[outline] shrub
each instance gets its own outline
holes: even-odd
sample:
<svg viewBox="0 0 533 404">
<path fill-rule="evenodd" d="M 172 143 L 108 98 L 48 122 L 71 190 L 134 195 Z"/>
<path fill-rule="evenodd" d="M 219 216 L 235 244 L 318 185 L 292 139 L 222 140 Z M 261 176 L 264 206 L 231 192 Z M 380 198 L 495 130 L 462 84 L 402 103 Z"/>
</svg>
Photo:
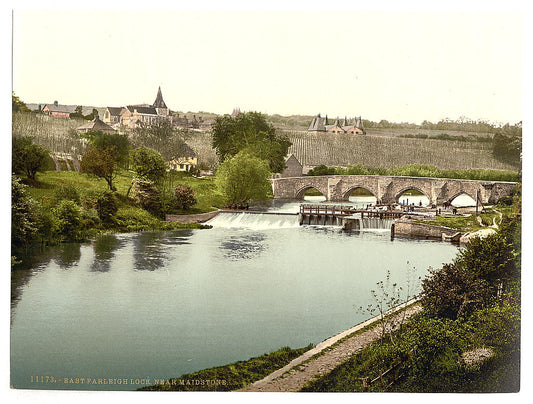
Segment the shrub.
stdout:
<svg viewBox="0 0 533 404">
<path fill-rule="evenodd" d="M 61 200 L 53 210 L 56 224 L 60 239 L 70 241 L 80 240 L 81 236 L 80 228 L 81 220 L 81 210 L 75 202 L 68 200 Z"/>
<path fill-rule="evenodd" d="M 54 193 L 54 196 L 57 201 L 66 200 L 70 200 L 74 202 L 79 205 L 80 203 L 80 195 L 77 189 L 74 185 L 71 184 L 67 185 L 61 186 L 56 189 Z"/>
<path fill-rule="evenodd" d="M 486 282 L 477 278 L 469 272 L 465 271 L 453 264 L 446 264 L 439 270 L 430 269 L 430 275 L 422 281 L 422 304 L 424 308 L 431 316 L 451 319 L 454 320 L 458 318 L 467 316 L 477 309 L 481 308 L 484 302 L 488 300 L 489 295 L 486 286 Z"/>
<path fill-rule="evenodd" d="M 186 185 L 181 184 L 176 186 L 174 191 L 175 197 L 175 204 L 178 209 L 187 210 L 195 204 L 197 203 L 195 196 L 194 190 L 190 187 Z"/>
<path fill-rule="evenodd" d="M 114 217 L 118 210 L 118 206 L 117 201 L 113 193 L 106 191 L 99 196 L 96 201 L 96 210 L 100 219 L 103 223 L 109 224 L 114 222 Z"/>
<path fill-rule="evenodd" d="M 156 216 L 161 217 L 163 216 L 163 210 L 162 208 L 160 191 L 153 182 L 144 180 L 134 179 L 131 191 L 131 198 L 135 201 L 136 205 Z"/>
<path fill-rule="evenodd" d="M 20 179 L 12 175 L 11 199 L 12 197 L 11 214 L 11 239 L 12 245 L 22 245 L 27 244 L 32 241 L 38 230 L 38 211 L 35 203 L 26 193 L 27 186 L 20 183 Z"/>
</svg>

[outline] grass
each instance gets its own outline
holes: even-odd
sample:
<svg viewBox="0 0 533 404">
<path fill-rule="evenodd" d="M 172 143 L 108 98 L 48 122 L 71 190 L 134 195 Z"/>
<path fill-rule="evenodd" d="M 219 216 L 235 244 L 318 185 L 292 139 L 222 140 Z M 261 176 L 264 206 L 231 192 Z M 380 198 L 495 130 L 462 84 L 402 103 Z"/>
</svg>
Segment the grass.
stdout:
<svg viewBox="0 0 533 404">
<path fill-rule="evenodd" d="M 433 351 L 431 346 L 422 346 L 417 337 L 417 329 L 422 330 L 427 319 L 423 312 L 417 315 L 400 330 L 394 333 L 395 346 L 389 338 L 384 338 L 360 351 L 331 372 L 308 383 L 301 391 L 310 392 L 385 392 L 508 392 L 517 391 L 519 387 L 519 352 L 513 342 L 502 345 L 501 335 L 497 333 L 488 333 L 474 321 L 458 322 L 434 322 L 431 326 L 435 337 L 439 338 L 445 335 L 446 340 L 441 347 Z M 460 354 L 477 347 L 490 347 L 494 356 L 480 365 L 466 367 L 460 360 Z M 362 379 L 377 380 L 366 389 L 363 388 Z M 384 384 L 380 384 L 380 375 L 395 366 L 391 373 L 382 377 Z M 430 357 L 425 357 L 428 348 L 432 353 Z M 429 360 L 429 365 L 425 364 L 425 360 Z"/>
<path fill-rule="evenodd" d="M 49 203 L 53 202 L 55 190 L 59 187 L 72 185 L 77 189 L 82 198 L 96 192 L 102 192 L 108 189 L 106 182 L 102 179 L 95 178 L 86 174 L 73 171 L 46 171 L 37 175 L 37 183 L 28 188 L 28 193 L 31 197 L 40 202 Z M 165 186 L 174 187 L 179 184 L 184 184 L 189 186 L 195 191 L 195 195 L 198 202 L 189 210 L 176 212 L 176 214 L 193 214 L 210 212 L 215 210 L 223 205 L 223 197 L 217 191 L 214 182 L 214 177 L 196 178 L 186 173 L 173 172 L 170 179 L 165 181 Z M 133 173 L 126 170 L 120 170 L 115 179 L 114 184 L 117 189 L 118 195 L 125 197 L 131 184 L 133 177 Z"/>
<path fill-rule="evenodd" d="M 214 181 L 214 177 L 207 177 L 197 178 L 185 173 L 176 171 L 169 173 L 169 177 L 166 182 L 169 188 L 173 189 L 176 185 L 181 184 L 189 186 L 194 190 L 196 198 L 198 202 L 186 211 L 177 211 L 176 214 L 197 214 L 210 212 L 216 210 L 224 205 L 224 199 L 217 189 Z"/>
<path fill-rule="evenodd" d="M 187 224 L 176 222 L 167 222 L 134 205 L 126 196 L 134 174 L 126 170 L 120 170 L 113 182 L 117 189 L 118 211 L 115 216 L 117 221 L 111 226 L 102 227 L 98 226 L 87 231 L 87 236 L 93 236 L 103 231 L 108 232 L 133 232 L 149 230 L 168 230 L 184 228 L 209 228 L 209 226 L 193 223 Z M 46 171 L 37 175 L 37 182 L 30 185 L 27 189 L 28 195 L 41 204 L 46 211 L 52 209 L 56 202 L 55 194 L 60 187 L 72 186 L 78 192 L 83 205 L 83 200 L 90 200 L 98 193 L 108 190 L 108 186 L 104 180 L 86 174 L 73 171 Z M 189 211 L 180 212 L 186 214 L 209 212 L 217 208 L 211 205 L 217 202 L 216 192 L 208 193 L 214 186 L 212 178 L 202 179 L 197 179 L 185 174 L 178 176 L 174 185 L 181 183 L 186 183 L 198 191 L 197 195 L 198 203 Z"/>
<path fill-rule="evenodd" d="M 479 214 L 483 225 L 480 224 L 475 214 L 467 215 L 469 216 L 445 215 L 437 216 L 433 219 L 423 220 L 418 221 L 418 222 L 432 225 L 448 227 L 463 232 L 472 232 L 486 228 L 493 224 L 493 219 L 496 219 L 496 223 L 497 225 L 500 217 L 498 213 L 492 209 L 488 209 L 483 213 Z"/>
<path fill-rule="evenodd" d="M 314 346 L 310 345 L 304 348 L 294 349 L 287 347 L 283 347 L 276 351 L 256 357 L 251 358 L 245 361 L 239 361 L 228 365 L 210 368 L 163 381 L 159 384 L 142 388 L 139 390 L 150 391 L 226 391 L 237 390 L 265 377 L 274 371 L 281 368 Z"/>
</svg>

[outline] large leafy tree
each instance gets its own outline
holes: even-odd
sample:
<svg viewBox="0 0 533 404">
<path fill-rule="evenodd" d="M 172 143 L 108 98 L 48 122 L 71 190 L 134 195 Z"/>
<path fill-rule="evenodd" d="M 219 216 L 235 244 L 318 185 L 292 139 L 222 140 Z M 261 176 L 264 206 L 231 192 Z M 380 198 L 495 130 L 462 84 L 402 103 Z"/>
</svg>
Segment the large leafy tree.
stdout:
<svg viewBox="0 0 533 404">
<path fill-rule="evenodd" d="M 39 171 L 43 171 L 49 154 L 45 149 L 38 145 L 34 144 L 32 138 L 27 136 L 25 137 L 14 137 L 12 145 L 12 168 L 14 173 L 24 173 L 29 179 L 34 180 L 36 179 L 36 173 Z"/>
<path fill-rule="evenodd" d="M 273 125 L 268 121 L 266 116 L 257 112 L 247 112 L 232 116 L 226 115 L 217 117 L 212 128 L 212 133 L 213 137 L 212 144 L 216 151 L 221 163 L 231 158 L 240 152 L 245 151 L 267 161 L 271 172 L 282 172 L 285 167 L 285 159 L 289 147 L 291 143 L 286 136 L 279 134 Z"/>
<path fill-rule="evenodd" d="M 156 183 L 161 181 L 165 177 L 167 166 L 160 153 L 154 150 L 144 147 L 133 149 L 131 155 L 131 159 L 132 167 L 135 172 L 137 177 L 141 179 L 151 181 Z"/>
<path fill-rule="evenodd" d="M 216 185 L 220 192 L 224 195 L 226 202 L 229 206 L 242 206 L 252 199 L 262 199 L 266 198 L 271 190 L 271 185 L 269 181 L 270 171 L 267 161 L 261 159 L 246 151 L 241 151 L 234 156 L 226 160 L 218 167 L 216 175 Z"/>
</svg>

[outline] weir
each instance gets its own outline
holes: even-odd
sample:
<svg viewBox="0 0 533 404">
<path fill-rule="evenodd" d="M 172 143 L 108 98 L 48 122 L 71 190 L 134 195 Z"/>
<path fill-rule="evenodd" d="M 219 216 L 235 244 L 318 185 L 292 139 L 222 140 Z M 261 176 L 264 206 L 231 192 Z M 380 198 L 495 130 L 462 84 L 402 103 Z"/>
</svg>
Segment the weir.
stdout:
<svg viewBox="0 0 533 404">
<path fill-rule="evenodd" d="M 256 230 L 260 230 L 290 228 L 294 228 L 302 226 L 326 226 L 341 227 L 348 230 L 354 230 L 377 229 L 390 230 L 395 219 L 391 217 L 366 217 L 360 213 L 353 213 L 346 211 L 343 213 L 331 214 L 328 208 L 328 212 L 323 211 L 312 214 L 277 212 L 237 211 L 220 211 L 217 216 L 205 223 L 215 227 L 224 228 L 240 228 Z"/>
<path fill-rule="evenodd" d="M 221 211 L 217 216 L 205 223 L 215 227 L 230 228 L 244 228 L 258 230 L 300 227 L 299 226 L 299 217 L 298 213 L 285 213 L 263 212 L 246 211 L 242 212 L 226 211 Z"/>
</svg>

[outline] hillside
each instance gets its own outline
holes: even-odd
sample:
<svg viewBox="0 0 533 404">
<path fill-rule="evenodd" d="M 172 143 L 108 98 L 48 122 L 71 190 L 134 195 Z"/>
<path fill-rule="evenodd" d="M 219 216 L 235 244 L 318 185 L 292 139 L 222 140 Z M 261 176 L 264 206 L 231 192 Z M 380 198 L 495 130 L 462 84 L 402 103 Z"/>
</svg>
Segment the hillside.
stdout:
<svg viewBox="0 0 533 404">
<path fill-rule="evenodd" d="M 367 135 L 359 136 L 340 134 L 307 133 L 302 132 L 291 132 L 287 134 L 293 143 L 288 152 L 293 153 L 304 166 L 324 165 L 329 166 L 346 166 L 352 164 L 358 164 L 369 167 L 397 167 L 407 164 L 429 164 L 441 169 L 465 169 L 478 168 L 516 171 L 516 167 L 500 162 L 492 157 L 492 143 L 482 142 L 468 142 L 448 140 L 404 138 L 400 137 Z"/>
<path fill-rule="evenodd" d="M 369 167 L 383 167 L 388 168 L 402 166 L 406 164 L 429 164 L 441 169 L 465 169 L 478 168 L 516 171 L 516 167 L 500 162 L 492 157 L 492 143 L 484 141 L 464 141 L 445 139 L 434 139 L 434 137 L 445 133 L 451 137 L 456 136 L 470 137 L 475 136 L 485 137 L 490 134 L 466 132 L 419 129 L 394 129 L 372 128 L 363 136 L 339 134 L 309 133 L 302 131 L 285 131 L 293 144 L 289 150 L 305 166 L 325 165 L 330 166 L 344 166 L 358 164 Z M 86 122 L 82 120 L 56 118 L 35 114 L 15 113 L 13 117 L 13 136 L 33 136 L 35 142 L 54 152 L 83 154 L 86 146 L 75 133 L 75 128 Z M 209 132 L 194 130 L 187 141 L 197 154 L 200 162 L 204 162 L 211 166 L 216 166 L 217 156 L 211 145 L 211 136 Z M 414 135 L 428 135 L 426 139 L 415 138 Z"/>
</svg>

